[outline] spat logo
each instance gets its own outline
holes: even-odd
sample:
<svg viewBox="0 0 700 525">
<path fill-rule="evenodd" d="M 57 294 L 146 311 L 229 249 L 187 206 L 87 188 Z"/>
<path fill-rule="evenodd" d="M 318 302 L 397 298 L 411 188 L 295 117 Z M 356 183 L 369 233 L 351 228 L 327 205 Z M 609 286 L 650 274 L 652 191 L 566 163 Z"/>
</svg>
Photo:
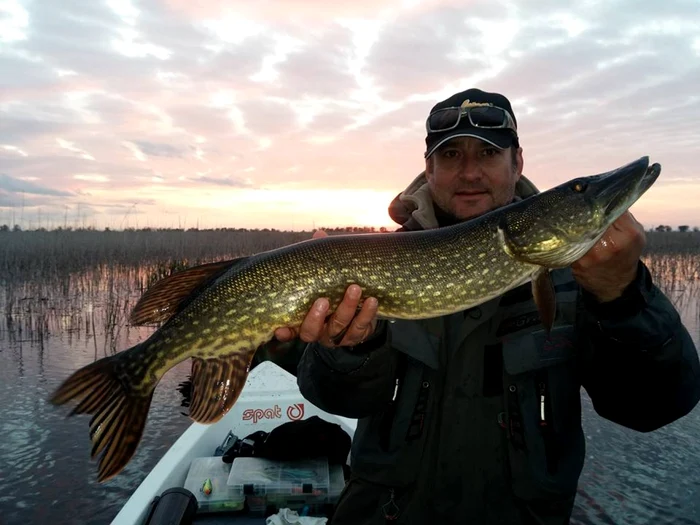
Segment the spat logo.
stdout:
<svg viewBox="0 0 700 525">
<path fill-rule="evenodd" d="M 294 421 L 303 419 L 304 413 L 304 406 L 303 402 L 298 404 L 290 405 L 287 409 L 287 416 L 290 420 Z"/>
<path fill-rule="evenodd" d="M 245 409 L 242 415 L 242 420 L 247 421 L 252 421 L 254 424 L 263 419 L 282 419 L 282 410 L 277 404 L 273 407 L 265 409 L 258 408 L 256 409 Z M 291 405 L 286 409 L 286 414 L 289 419 L 293 421 L 302 419 L 304 415 L 304 406 L 303 402 L 298 404 Z"/>
<path fill-rule="evenodd" d="M 243 413 L 242 418 L 245 422 L 245 420 L 252 420 L 255 424 L 262 419 L 276 419 L 281 418 L 281 410 L 279 406 L 275 405 L 273 408 L 263 409 L 246 409 Z"/>
</svg>

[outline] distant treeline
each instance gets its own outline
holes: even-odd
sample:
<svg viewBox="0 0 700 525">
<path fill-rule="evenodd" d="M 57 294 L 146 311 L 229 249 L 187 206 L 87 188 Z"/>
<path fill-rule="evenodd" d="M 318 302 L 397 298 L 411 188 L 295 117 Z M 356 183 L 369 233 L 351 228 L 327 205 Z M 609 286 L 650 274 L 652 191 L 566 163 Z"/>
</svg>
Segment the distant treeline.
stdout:
<svg viewBox="0 0 700 525">
<path fill-rule="evenodd" d="M 185 231 L 189 231 L 243 232 L 260 232 L 305 233 L 296 231 L 271 228 L 257 228 L 253 229 L 245 228 L 189 228 L 185 229 L 181 228 L 154 228 L 150 227 L 140 228 L 128 228 L 116 230 L 107 227 L 102 230 L 92 227 L 60 227 L 49 229 L 41 227 L 41 228 L 23 230 L 18 224 L 11 227 L 5 224 L 0 225 L 0 233 L 7 232 L 33 231 L 40 232 L 53 231 L 57 232 L 66 231 L 76 231 L 74 232 L 88 231 L 92 232 L 97 231 L 111 232 L 112 231 L 134 232 L 171 231 L 180 232 Z M 347 226 L 343 227 L 321 227 L 317 228 L 330 233 L 384 233 L 392 230 L 386 227 L 362 226 Z"/>
<path fill-rule="evenodd" d="M 661 225 L 651 228 L 650 231 L 664 232 L 668 232 L 673 231 L 673 227 L 668 225 Z M 678 226 L 678 231 L 685 232 L 691 231 L 696 232 L 700 231 L 700 227 L 696 226 L 692 227 L 688 225 L 682 225 Z"/>
<path fill-rule="evenodd" d="M 647 247 L 647 252 L 651 253 L 674 254 L 686 254 L 691 253 L 696 254 L 700 254 L 700 232 L 698 229 L 688 230 L 678 231 L 656 230 L 646 231 Z"/>
<path fill-rule="evenodd" d="M 9 232 L 5 229 L 0 235 L 0 285 L 10 280 L 26 280 L 57 277 L 94 268 L 100 266 L 137 268 L 145 265 L 156 266 L 166 272 L 200 263 L 244 256 L 280 247 L 311 238 L 312 231 L 282 231 L 271 229 L 232 229 L 207 230 L 147 229 L 116 231 L 102 231 L 89 229 L 44 231 L 38 230 Z M 657 231 L 647 231 L 647 253 L 668 254 L 700 254 L 700 231 Z M 322 228 L 330 234 L 379 232 L 369 227 Z"/>
<path fill-rule="evenodd" d="M 4 224 L 0 226 L 0 233 L 7 232 L 16 232 L 27 231 L 44 232 L 49 231 L 60 232 L 65 231 L 84 232 L 82 231 L 91 232 L 99 231 L 110 232 L 114 231 L 129 232 L 181 232 L 185 231 L 192 232 L 256 232 L 307 233 L 304 231 L 283 230 L 272 228 L 208 228 L 156 228 L 150 227 L 138 228 L 129 228 L 114 230 L 107 227 L 102 230 L 92 227 L 59 227 L 52 229 L 40 228 L 23 230 L 19 225 L 9 226 Z M 383 226 L 378 228 L 373 226 L 360 226 L 326 227 L 321 226 L 318 229 L 326 231 L 328 233 L 383 233 L 394 230 Z M 675 231 L 673 226 L 668 225 L 658 225 L 649 229 L 648 232 L 670 232 Z M 676 231 L 683 232 L 700 232 L 700 227 L 696 226 L 683 225 L 679 225 Z"/>
</svg>

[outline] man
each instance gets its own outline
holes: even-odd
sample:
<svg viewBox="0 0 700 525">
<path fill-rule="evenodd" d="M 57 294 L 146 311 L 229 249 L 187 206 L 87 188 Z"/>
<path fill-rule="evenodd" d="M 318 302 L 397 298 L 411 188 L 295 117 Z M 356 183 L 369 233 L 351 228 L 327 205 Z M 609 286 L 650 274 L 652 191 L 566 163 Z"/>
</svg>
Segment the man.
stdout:
<svg viewBox="0 0 700 525">
<path fill-rule="evenodd" d="M 584 459 L 584 438 L 581 426 L 580 387 L 585 387 L 601 417 L 642 432 L 652 431 L 687 414 L 700 400 L 700 367 L 696 349 L 672 305 L 653 283 L 640 257 L 646 242 L 643 229 L 628 212 L 607 231 L 601 241 L 570 268 L 552 272 L 557 298 L 556 347 L 547 346 L 528 284 L 463 313 L 422 321 L 377 322 L 377 300 L 368 297 L 357 314 L 361 291 L 357 286 L 349 286 L 344 300 L 328 319 L 328 300 L 318 299 L 299 329 L 278 329 L 277 337 L 284 342 L 296 337 L 308 343 L 297 369 L 299 387 L 306 398 L 328 412 L 359 419 L 352 450 L 352 473 L 331 523 L 335 525 L 397 523 L 568 524 Z M 471 88 L 436 105 L 428 118 L 424 172 L 391 203 L 390 212 L 403 231 L 441 227 L 466 220 L 538 192 L 522 174 L 524 162 L 512 106 L 504 96 Z M 340 342 L 333 342 L 346 329 Z"/>
</svg>

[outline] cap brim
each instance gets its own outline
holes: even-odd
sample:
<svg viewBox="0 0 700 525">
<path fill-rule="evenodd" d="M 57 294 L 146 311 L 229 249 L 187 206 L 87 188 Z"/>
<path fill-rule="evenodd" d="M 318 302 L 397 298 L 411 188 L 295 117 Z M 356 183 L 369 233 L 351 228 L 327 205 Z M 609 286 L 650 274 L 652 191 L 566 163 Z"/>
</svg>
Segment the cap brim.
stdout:
<svg viewBox="0 0 700 525">
<path fill-rule="evenodd" d="M 459 137 L 471 137 L 479 139 L 490 144 L 499 149 L 505 149 L 513 144 L 513 138 L 511 134 L 503 131 L 502 129 L 497 130 L 489 129 L 484 129 L 472 128 L 468 130 L 462 129 L 456 129 L 451 133 L 449 132 L 444 136 L 425 153 L 425 159 L 432 155 L 441 145 L 450 140 Z"/>
</svg>

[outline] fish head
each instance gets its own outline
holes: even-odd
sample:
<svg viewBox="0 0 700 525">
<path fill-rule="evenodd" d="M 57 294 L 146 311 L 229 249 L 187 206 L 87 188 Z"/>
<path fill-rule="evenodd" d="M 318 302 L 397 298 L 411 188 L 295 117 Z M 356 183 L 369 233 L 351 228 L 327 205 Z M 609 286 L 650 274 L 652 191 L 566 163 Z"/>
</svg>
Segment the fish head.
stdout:
<svg viewBox="0 0 700 525">
<path fill-rule="evenodd" d="M 508 207 L 499 220 L 498 233 L 505 250 L 517 260 L 549 268 L 562 268 L 570 265 L 584 255 L 601 237 L 612 223 L 616 220 L 646 192 L 660 175 L 661 167 L 657 163 L 650 165 L 648 156 L 642 158 L 609 172 L 577 178 L 523 200 Z"/>
</svg>

